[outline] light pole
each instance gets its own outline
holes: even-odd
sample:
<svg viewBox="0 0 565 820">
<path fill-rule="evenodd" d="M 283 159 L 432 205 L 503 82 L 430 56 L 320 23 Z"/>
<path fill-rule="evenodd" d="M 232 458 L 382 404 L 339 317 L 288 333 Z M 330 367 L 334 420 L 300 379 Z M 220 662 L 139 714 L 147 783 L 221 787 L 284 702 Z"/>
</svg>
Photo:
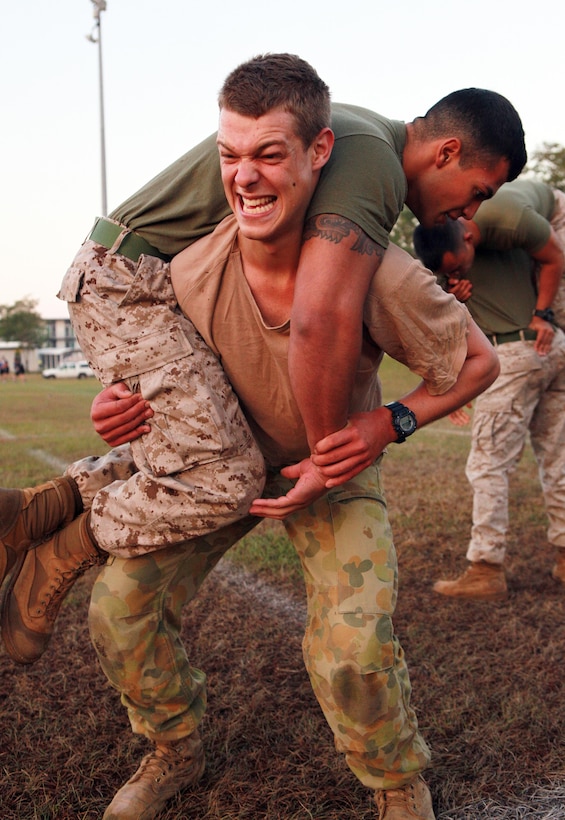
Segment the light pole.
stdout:
<svg viewBox="0 0 565 820">
<path fill-rule="evenodd" d="M 102 50 L 101 25 L 101 12 L 106 10 L 106 0 L 91 0 L 94 6 L 93 13 L 95 21 L 94 27 L 90 35 L 86 35 L 89 42 L 98 43 L 99 83 L 100 123 L 101 165 L 102 203 L 102 217 L 107 215 L 106 165 L 105 140 L 104 102 L 103 85 Z"/>
</svg>

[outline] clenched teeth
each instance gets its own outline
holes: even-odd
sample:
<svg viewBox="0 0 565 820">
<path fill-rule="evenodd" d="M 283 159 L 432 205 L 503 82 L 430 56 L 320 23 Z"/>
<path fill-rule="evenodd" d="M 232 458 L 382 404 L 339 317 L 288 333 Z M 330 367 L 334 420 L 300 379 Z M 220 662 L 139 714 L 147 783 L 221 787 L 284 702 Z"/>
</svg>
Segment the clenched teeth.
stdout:
<svg viewBox="0 0 565 820">
<path fill-rule="evenodd" d="M 271 210 L 276 199 L 275 197 L 260 197 L 251 199 L 241 196 L 240 198 L 244 212 L 260 213 L 264 213 Z"/>
</svg>

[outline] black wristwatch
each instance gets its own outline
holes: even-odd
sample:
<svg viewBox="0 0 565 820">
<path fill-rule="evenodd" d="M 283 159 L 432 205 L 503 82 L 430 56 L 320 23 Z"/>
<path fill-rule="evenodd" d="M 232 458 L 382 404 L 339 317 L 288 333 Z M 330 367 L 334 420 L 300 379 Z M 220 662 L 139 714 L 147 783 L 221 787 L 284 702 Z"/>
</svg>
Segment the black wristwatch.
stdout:
<svg viewBox="0 0 565 820">
<path fill-rule="evenodd" d="M 551 308 L 547 308 L 542 310 L 537 310 L 539 309 L 534 310 L 533 315 L 542 319 L 552 324 L 553 324 L 555 320 L 554 312 Z"/>
<path fill-rule="evenodd" d="M 397 436 L 396 443 L 400 443 L 404 442 L 406 438 L 415 432 L 417 428 L 417 420 L 415 414 L 406 406 L 399 402 L 392 402 L 385 405 L 391 412 L 392 416 L 392 423 Z"/>
</svg>

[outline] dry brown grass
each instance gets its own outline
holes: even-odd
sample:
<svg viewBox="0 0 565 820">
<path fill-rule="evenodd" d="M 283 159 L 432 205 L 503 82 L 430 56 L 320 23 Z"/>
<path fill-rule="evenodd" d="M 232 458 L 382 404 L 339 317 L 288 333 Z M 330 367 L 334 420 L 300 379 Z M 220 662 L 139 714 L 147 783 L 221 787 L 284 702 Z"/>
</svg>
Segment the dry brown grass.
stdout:
<svg viewBox="0 0 565 820">
<path fill-rule="evenodd" d="M 532 459 L 529 453 L 512 483 L 509 600 L 500 604 L 460 603 L 433 594 L 432 581 L 461 572 L 470 524 L 471 496 L 462 472 L 469 441 L 442 422 L 401 447 L 392 447 L 384 471 L 401 572 L 396 628 L 407 654 L 413 686 L 413 698 L 423 733 L 433 748 L 434 762 L 427 776 L 440 820 L 564 820 L 565 808 L 565 589 L 550 578 L 552 556 L 546 544 L 543 506 Z M 304 612 L 302 587 L 263 573 L 254 576 L 224 560 L 185 615 L 182 633 L 193 660 L 208 672 L 209 708 L 202 729 L 209 764 L 200 785 L 171 803 L 162 820 L 339 820 L 376 817 L 366 790 L 358 784 L 333 749 L 332 738 L 315 701 L 302 664 L 300 645 Z M 92 572 L 78 584 L 64 607 L 53 643 L 43 659 L 30 668 L 17 667 L 0 651 L 0 803 L 2 820 L 92 820 L 99 818 L 116 790 L 134 770 L 147 747 L 143 739 L 132 736 L 124 710 L 100 671 L 87 635 L 86 615 Z"/>
</svg>

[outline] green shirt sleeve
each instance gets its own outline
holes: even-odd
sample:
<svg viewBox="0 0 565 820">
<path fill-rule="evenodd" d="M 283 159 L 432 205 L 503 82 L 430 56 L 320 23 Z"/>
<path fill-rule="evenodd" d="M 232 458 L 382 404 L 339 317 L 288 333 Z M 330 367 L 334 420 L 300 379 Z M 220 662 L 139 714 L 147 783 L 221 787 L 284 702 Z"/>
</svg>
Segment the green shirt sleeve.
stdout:
<svg viewBox="0 0 565 820">
<path fill-rule="evenodd" d="M 216 225 L 231 212 L 225 197 L 221 180 L 219 154 L 216 143 L 216 134 L 213 134 L 168 167 L 112 212 L 109 217 L 134 230 L 164 254 L 175 255 L 197 239 L 213 231 Z"/>
<path fill-rule="evenodd" d="M 403 206 L 406 196 L 407 185 L 399 157 L 392 147 L 381 140 L 368 135 L 352 135 L 336 141 L 331 159 L 322 171 L 321 178 L 306 216 L 310 217 L 325 213 L 338 214 L 357 224 L 372 239 L 385 248 L 389 245 L 389 235 Z"/>
</svg>

